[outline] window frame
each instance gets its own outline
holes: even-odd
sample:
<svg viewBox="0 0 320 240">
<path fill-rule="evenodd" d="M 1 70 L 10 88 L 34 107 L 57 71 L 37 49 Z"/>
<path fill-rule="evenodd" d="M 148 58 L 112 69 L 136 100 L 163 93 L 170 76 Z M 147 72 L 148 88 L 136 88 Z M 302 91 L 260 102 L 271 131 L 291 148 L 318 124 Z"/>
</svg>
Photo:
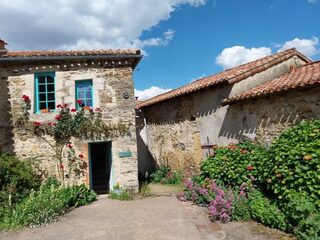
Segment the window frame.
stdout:
<svg viewBox="0 0 320 240">
<path fill-rule="evenodd" d="M 77 104 L 77 100 L 82 100 L 83 102 L 83 100 L 78 98 L 78 85 L 82 83 L 89 83 L 91 86 L 91 98 L 92 106 L 84 105 L 90 107 L 92 107 L 93 109 L 94 105 L 94 96 L 93 91 L 94 93 L 93 88 L 93 80 L 91 79 L 84 79 L 80 80 L 76 80 L 75 83 L 75 105 L 77 110 L 79 110 L 82 108 L 78 105 L 80 104 Z M 85 103 L 87 102 L 87 98 L 85 95 Z M 90 99 L 89 97 L 88 99 Z"/>
<path fill-rule="evenodd" d="M 39 77 L 52 77 L 53 79 L 54 92 L 48 92 L 47 85 L 47 83 L 43 84 L 45 87 L 46 88 L 44 93 L 46 94 L 46 109 L 49 109 L 48 107 L 48 103 L 50 102 L 54 102 L 54 109 L 50 109 L 50 111 L 51 112 L 55 112 L 56 110 L 56 89 L 55 72 L 42 72 L 40 73 L 35 73 L 34 75 L 35 83 L 34 100 L 35 98 L 34 107 L 34 112 L 37 113 L 41 113 L 40 104 L 40 102 L 44 102 L 45 101 L 40 101 L 39 96 L 39 94 L 43 92 L 40 92 L 39 91 L 39 85 L 43 85 L 41 84 L 39 84 Z M 54 100 L 50 100 L 48 99 L 48 95 L 49 93 L 53 93 L 54 95 Z"/>
</svg>

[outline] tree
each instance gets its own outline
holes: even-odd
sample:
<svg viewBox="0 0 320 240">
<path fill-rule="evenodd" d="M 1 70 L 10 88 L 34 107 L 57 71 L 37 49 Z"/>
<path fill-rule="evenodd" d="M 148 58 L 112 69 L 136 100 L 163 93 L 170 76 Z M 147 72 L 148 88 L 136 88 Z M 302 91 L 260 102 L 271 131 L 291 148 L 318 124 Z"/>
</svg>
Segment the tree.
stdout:
<svg viewBox="0 0 320 240">
<path fill-rule="evenodd" d="M 57 105 L 58 114 L 55 117 L 54 121 L 45 122 L 31 121 L 30 116 L 31 102 L 29 97 L 23 94 L 22 101 L 22 114 L 17 119 L 15 125 L 19 131 L 27 131 L 44 140 L 53 150 L 53 158 L 56 162 L 58 177 L 63 183 L 66 176 L 68 179 L 73 172 L 78 176 L 85 173 L 85 169 L 87 168 L 87 164 L 84 160 L 83 154 L 77 153 L 71 142 L 72 138 L 75 138 L 81 140 L 105 140 L 117 136 L 126 134 L 128 131 L 128 126 L 120 122 L 117 124 L 106 123 L 102 118 L 102 112 L 100 108 L 85 110 L 81 100 L 76 101 L 80 108 L 79 112 L 73 108 L 71 110 L 67 104 L 61 105 L 62 104 Z M 67 162 L 67 167 L 63 164 Z M 68 173 L 66 175 L 66 169 L 68 169 Z"/>
</svg>

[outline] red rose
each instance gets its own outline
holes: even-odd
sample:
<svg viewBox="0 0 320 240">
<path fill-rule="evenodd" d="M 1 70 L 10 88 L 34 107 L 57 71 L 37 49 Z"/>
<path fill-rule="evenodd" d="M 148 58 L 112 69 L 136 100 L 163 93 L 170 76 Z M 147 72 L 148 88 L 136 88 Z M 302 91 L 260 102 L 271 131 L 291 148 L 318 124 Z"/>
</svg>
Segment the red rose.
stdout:
<svg viewBox="0 0 320 240">
<path fill-rule="evenodd" d="M 48 126 L 52 126 L 53 124 L 50 122 L 47 123 Z"/>
<path fill-rule="evenodd" d="M 62 163 L 59 165 L 60 169 L 64 169 L 64 165 Z"/>
<path fill-rule="evenodd" d="M 34 122 L 34 126 L 41 126 L 41 123 L 39 122 Z"/>
<path fill-rule="evenodd" d="M 59 104 L 58 103 L 57 108 L 62 108 L 62 106 L 63 105 Z"/>
<path fill-rule="evenodd" d="M 79 158 L 83 158 L 85 156 L 83 154 L 79 154 Z"/>
<path fill-rule="evenodd" d="M 71 149 L 73 147 L 71 143 L 69 143 L 68 142 L 67 147 Z"/>
<path fill-rule="evenodd" d="M 100 108 L 96 108 L 95 111 L 98 112 L 102 112 L 102 111 Z"/>
<path fill-rule="evenodd" d="M 82 100 L 77 100 L 77 104 L 80 105 L 82 104 Z"/>
<path fill-rule="evenodd" d="M 93 113 L 93 109 L 91 108 L 89 109 L 90 113 Z"/>
<path fill-rule="evenodd" d="M 66 108 L 68 107 L 68 104 L 64 104 L 63 107 Z"/>
<path fill-rule="evenodd" d="M 253 166 L 249 165 L 245 168 L 249 171 L 252 171 L 253 170 Z"/>
<path fill-rule="evenodd" d="M 61 115 L 58 115 L 54 117 L 56 118 L 54 119 L 58 120 L 58 121 L 62 119 Z"/>
<path fill-rule="evenodd" d="M 71 112 L 76 112 L 77 111 L 74 107 L 73 109 L 72 107 Z"/>
<path fill-rule="evenodd" d="M 25 95 L 22 96 L 24 102 L 29 102 L 30 100 L 29 96 Z"/>
</svg>

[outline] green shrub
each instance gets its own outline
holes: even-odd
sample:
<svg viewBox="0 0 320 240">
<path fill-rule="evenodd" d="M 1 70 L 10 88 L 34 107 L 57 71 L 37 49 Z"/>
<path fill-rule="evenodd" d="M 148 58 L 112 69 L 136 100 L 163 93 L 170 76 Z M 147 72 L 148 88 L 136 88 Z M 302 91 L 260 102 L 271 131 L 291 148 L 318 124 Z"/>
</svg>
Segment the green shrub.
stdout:
<svg viewBox="0 0 320 240">
<path fill-rule="evenodd" d="M 248 201 L 250 208 L 250 212 L 251 218 L 265 225 L 282 230 L 286 230 L 287 228 L 286 217 L 277 207 L 274 203 L 272 203 L 266 198 L 264 196 L 260 191 L 256 189 L 253 189 L 248 192 Z"/>
<path fill-rule="evenodd" d="M 232 216 L 231 215 L 232 220 L 237 221 L 247 221 L 251 219 L 250 210 L 250 206 L 248 198 L 245 196 L 243 196 L 236 191 L 234 191 L 233 194 L 234 195 Z"/>
<path fill-rule="evenodd" d="M 152 195 L 152 192 L 149 186 L 148 187 L 148 183 L 143 183 L 140 188 L 140 194 L 145 197 L 148 197 Z"/>
<path fill-rule="evenodd" d="M 256 183 L 261 183 L 262 171 L 263 173 L 265 168 L 264 164 L 268 158 L 268 154 L 265 149 L 258 145 L 256 145 L 251 142 L 247 141 L 248 142 L 240 143 L 235 145 L 231 144 L 227 147 L 220 147 L 215 150 L 215 155 L 202 162 L 201 167 L 201 172 L 200 177 L 203 179 L 208 178 L 216 180 L 219 184 L 224 185 L 230 187 L 239 186 L 243 183 L 246 183 L 254 181 Z"/>
<path fill-rule="evenodd" d="M 320 206 L 320 135 L 320 120 L 317 120 L 309 122 L 303 122 L 300 124 L 283 132 L 270 148 L 270 154 L 271 158 L 268 167 L 269 171 L 264 174 L 270 187 L 279 199 L 291 197 L 289 196 L 296 191 L 315 202 L 319 208 Z"/>
<path fill-rule="evenodd" d="M 170 167 L 163 165 L 161 165 L 158 170 L 157 170 L 153 173 L 150 176 L 152 182 L 164 184 L 169 184 L 180 185 L 182 181 L 183 177 L 183 175 L 181 171 L 172 171 Z"/>
<path fill-rule="evenodd" d="M 320 214 L 317 210 L 314 202 L 311 201 L 299 193 L 292 193 L 286 202 L 280 202 L 281 209 L 284 213 L 289 224 L 290 229 L 288 229 L 301 239 L 309 240 L 314 239 L 319 239 L 320 235 Z"/>
<path fill-rule="evenodd" d="M 123 201 L 126 201 L 133 200 L 133 196 L 132 192 L 131 192 L 128 190 L 120 188 L 118 190 L 117 188 L 115 189 L 110 191 L 108 197 L 111 199 Z"/>
<path fill-rule="evenodd" d="M 17 204 L 15 208 L 7 208 L 3 217 L 0 221 L 0 228 L 32 227 L 41 225 L 52 222 L 58 219 L 58 217 L 67 211 L 70 207 L 88 204 L 96 199 L 95 193 L 88 190 L 84 185 L 68 187 L 61 186 L 57 181 L 50 179 L 42 184 L 39 191 L 32 191 L 30 195 L 24 199 L 21 203 Z"/>
<path fill-rule="evenodd" d="M 38 189 L 41 183 L 41 179 L 35 172 L 32 167 L 31 163 L 26 160 L 22 161 L 17 158 L 18 157 L 2 154 L 0 156 L 0 219 L 5 207 L 13 206 L 18 203 L 24 198 L 30 194 L 31 189 Z"/>
</svg>

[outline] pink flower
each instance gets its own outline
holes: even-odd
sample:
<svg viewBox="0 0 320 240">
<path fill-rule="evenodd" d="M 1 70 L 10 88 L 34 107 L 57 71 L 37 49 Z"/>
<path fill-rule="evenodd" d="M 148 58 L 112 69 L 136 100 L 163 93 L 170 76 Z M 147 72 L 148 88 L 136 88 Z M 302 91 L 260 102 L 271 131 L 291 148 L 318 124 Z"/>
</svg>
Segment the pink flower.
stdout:
<svg viewBox="0 0 320 240">
<path fill-rule="evenodd" d="M 68 107 L 68 104 L 64 104 L 63 107 L 66 108 Z"/>
<path fill-rule="evenodd" d="M 56 118 L 54 119 L 58 120 L 58 121 L 62 119 L 61 115 L 58 115 L 54 117 Z"/>
<path fill-rule="evenodd" d="M 64 169 L 64 165 L 62 163 L 59 165 L 60 169 L 64 170 L 62 169 Z"/>
<path fill-rule="evenodd" d="M 71 148 L 73 147 L 71 143 L 68 143 L 67 146 L 69 149 L 73 149 Z"/>
<path fill-rule="evenodd" d="M 57 108 L 62 108 L 62 106 L 63 105 L 59 104 L 58 103 Z"/>
<path fill-rule="evenodd" d="M 82 104 L 82 100 L 77 100 L 77 104 L 80 105 Z"/>
<path fill-rule="evenodd" d="M 76 112 L 77 111 L 74 107 L 73 109 L 72 107 L 71 112 Z"/>
<path fill-rule="evenodd" d="M 79 154 L 79 158 L 83 158 L 85 156 L 83 154 Z"/>
<path fill-rule="evenodd" d="M 39 122 L 34 122 L 34 126 L 41 126 L 41 123 Z"/>
</svg>

